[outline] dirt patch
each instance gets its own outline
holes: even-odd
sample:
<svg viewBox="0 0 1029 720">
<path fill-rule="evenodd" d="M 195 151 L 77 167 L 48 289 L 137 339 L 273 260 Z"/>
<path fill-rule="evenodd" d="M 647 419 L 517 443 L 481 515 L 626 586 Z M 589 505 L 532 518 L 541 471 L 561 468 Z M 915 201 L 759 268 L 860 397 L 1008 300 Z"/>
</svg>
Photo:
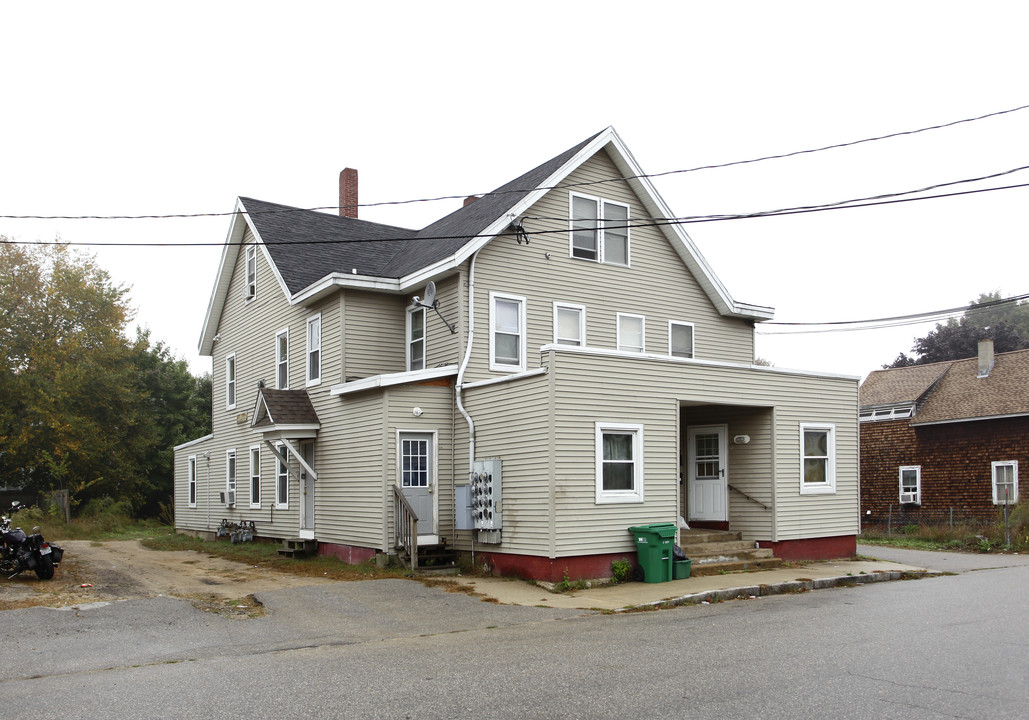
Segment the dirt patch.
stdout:
<svg viewBox="0 0 1029 720">
<path fill-rule="evenodd" d="M 56 607 L 85 603 L 160 596 L 175 596 L 189 599 L 203 609 L 220 613 L 253 615 L 259 604 L 249 599 L 255 593 L 266 590 L 328 583 L 328 579 L 295 575 L 244 564 L 192 551 L 150 551 L 134 540 L 97 543 L 90 541 L 61 541 L 65 556 L 51 581 L 38 580 L 33 573 L 25 573 L 12 580 L 0 579 L 0 610 L 42 605 Z M 238 613 L 239 605 L 250 612 Z"/>
</svg>

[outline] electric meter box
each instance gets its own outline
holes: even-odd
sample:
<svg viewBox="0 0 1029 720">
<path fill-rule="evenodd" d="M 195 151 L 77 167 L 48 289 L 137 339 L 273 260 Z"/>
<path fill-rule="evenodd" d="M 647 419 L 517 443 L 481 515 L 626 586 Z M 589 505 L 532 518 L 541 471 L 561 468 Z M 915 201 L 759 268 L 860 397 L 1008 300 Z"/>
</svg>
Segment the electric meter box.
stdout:
<svg viewBox="0 0 1029 720">
<path fill-rule="evenodd" d="M 500 530 L 502 526 L 503 501 L 502 496 L 502 462 L 499 458 L 474 462 L 469 485 L 473 528 L 482 531 Z"/>
</svg>

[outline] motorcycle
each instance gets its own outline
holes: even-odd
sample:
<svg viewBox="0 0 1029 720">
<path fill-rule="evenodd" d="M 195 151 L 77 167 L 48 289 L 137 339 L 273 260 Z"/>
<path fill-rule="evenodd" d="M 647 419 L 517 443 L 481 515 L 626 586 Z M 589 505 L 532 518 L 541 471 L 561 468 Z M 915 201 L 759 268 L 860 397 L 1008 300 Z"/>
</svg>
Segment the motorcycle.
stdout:
<svg viewBox="0 0 1029 720">
<path fill-rule="evenodd" d="M 12 579 L 25 570 L 33 570 L 39 579 L 48 580 L 53 577 L 54 571 L 63 557 L 63 549 L 56 544 L 47 542 L 43 537 L 38 526 L 32 528 L 32 534 L 27 534 L 19 527 L 11 528 L 11 517 L 7 516 L 0 516 L 0 534 L 2 541 L 0 548 L 0 572 L 6 574 L 10 573 L 8 579 Z M 11 516 L 24 506 L 16 501 L 12 503 Z"/>
</svg>

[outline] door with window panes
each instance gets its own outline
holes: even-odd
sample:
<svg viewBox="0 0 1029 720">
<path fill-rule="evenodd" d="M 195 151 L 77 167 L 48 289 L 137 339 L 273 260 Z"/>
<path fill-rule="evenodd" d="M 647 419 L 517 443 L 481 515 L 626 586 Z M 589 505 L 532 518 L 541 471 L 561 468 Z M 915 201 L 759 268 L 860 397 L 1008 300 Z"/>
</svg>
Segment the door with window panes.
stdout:
<svg viewBox="0 0 1029 720">
<path fill-rule="evenodd" d="M 434 435 L 429 433 L 401 432 L 399 437 L 400 447 L 398 483 L 404 496 L 410 504 L 418 517 L 418 529 L 420 541 L 427 542 L 426 536 L 436 535 L 434 457 Z"/>
<path fill-rule="evenodd" d="M 726 467 L 726 447 L 727 427 L 723 426 L 690 427 L 687 432 L 688 495 L 689 519 L 701 521 L 727 521 L 727 499 L 728 487 Z"/>
</svg>

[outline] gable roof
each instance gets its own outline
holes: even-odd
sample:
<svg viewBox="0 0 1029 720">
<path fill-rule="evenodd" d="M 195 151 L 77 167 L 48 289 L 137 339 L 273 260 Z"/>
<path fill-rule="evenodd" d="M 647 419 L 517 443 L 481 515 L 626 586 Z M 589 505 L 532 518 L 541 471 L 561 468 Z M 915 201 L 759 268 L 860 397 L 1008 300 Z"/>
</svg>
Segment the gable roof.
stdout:
<svg viewBox="0 0 1029 720">
<path fill-rule="evenodd" d="M 978 377 L 978 357 L 946 362 L 872 372 L 861 387 L 860 394 L 862 407 L 916 401 L 922 402 L 910 424 L 917 425 L 955 422 L 1024 415 L 1029 415 L 1029 349 L 994 355 L 995 364 L 987 377 Z"/>
<path fill-rule="evenodd" d="M 604 149 L 652 217 L 672 217 L 672 213 L 616 133 L 610 126 L 513 180 L 418 231 L 270 203 L 250 198 L 238 198 L 200 341 L 200 355 L 211 355 L 218 321 L 245 229 L 249 226 L 269 262 L 289 303 L 307 303 L 338 287 L 357 287 L 401 294 L 455 268 L 507 227 L 523 212 L 588 159 Z M 754 321 L 771 319 L 772 308 L 737 302 L 730 295 L 682 227 L 673 223 L 658 226 L 721 314 Z"/>
<path fill-rule="evenodd" d="M 307 392 L 303 390 L 282 390 L 267 388 L 259 388 L 251 428 L 317 427 L 321 424 Z"/>
</svg>

